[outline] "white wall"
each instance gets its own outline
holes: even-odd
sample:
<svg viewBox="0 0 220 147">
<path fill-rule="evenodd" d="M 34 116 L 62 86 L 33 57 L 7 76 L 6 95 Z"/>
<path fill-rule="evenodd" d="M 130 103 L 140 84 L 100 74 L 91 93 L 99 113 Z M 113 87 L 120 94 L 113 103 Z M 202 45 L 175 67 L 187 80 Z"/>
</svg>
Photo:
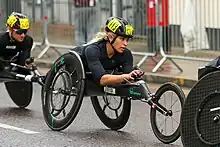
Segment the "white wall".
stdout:
<svg viewBox="0 0 220 147">
<path fill-rule="evenodd" d="M 192 3 L 193 1 L 195 8 L 196 13 L 201 15 L 196 19 L 199 19 L 199 22 L 204 24 L 206 26 L 204 27 L 213 28 L 220 28 L 220 17 L 219 13 L 220 7 L 220 0 L 192 0 Z M 169 0 L 170 3 L 169 8 L 170 6 L 169 13 L 169 20 L 170 24 L 180 25 L 182 21 L 184 8 L 184 0 Z"/>
</svg>

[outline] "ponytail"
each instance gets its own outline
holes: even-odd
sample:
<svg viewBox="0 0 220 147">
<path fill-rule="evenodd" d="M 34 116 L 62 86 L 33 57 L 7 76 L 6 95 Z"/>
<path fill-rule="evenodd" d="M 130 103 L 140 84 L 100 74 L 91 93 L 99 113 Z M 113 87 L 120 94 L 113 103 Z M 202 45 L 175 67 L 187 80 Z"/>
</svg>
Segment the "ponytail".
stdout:
<svg viewBox="0 0 220 147">
<path fill-rule="evenodd" d="M 105 32 L 98 32 L 92 40 L 91 40 L 87 43 L 82 46 L 85 46 L 93 43 L 102 41 L 104 38 L 106 41 L 107 37 L 107 33 Z"/>
</svg>

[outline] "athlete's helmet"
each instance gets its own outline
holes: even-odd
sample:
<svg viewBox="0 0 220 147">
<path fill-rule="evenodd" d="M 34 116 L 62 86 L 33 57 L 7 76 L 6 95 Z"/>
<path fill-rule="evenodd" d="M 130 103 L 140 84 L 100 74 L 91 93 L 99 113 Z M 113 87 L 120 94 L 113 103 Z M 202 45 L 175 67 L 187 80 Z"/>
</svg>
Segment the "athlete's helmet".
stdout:
<svg viewBox="0 0 220 147">
<path fill-rule="evenodd" d="M 12 28 L 15 29 L 29 29 L 30 25 L 29 20 L 26 15 L 20 13 L 14 12 L 12 12 L 10 16 L 8 18 L 6 24 L 7 26 Z"/>
<path fill-rule="evenodd" d="M 134 28 L 132 26 L 128 21 L 122 18 L 118 17 L 111 17 L 107 19 L 106 24 L 105 30 L 108 32 L 110 31 L 117 35 L 121 36 L 125 36 L 131 38 L 133 37 Z"/>
</svg>

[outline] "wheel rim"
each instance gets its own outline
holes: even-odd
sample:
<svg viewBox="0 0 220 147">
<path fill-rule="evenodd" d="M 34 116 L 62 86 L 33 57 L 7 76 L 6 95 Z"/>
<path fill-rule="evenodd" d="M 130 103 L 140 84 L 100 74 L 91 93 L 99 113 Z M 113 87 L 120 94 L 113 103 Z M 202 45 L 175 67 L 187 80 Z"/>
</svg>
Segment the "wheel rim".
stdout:
<svg viewBox="0 0 220 147">
<path fill-rule="evenodd" d="M 63 68 L 62 67 L 55 77 L 52 83 L 49 91 L 50 93 L 50 102 L 49 107 L 50 107 L 49 111 L 52 118 L 57 120 L 61 120 L 65 118 L 69 113 L 73 106 L 75 102 L 75 97 L 77 92 L 78 92 L 77 83 L 80 81 L 76 81 L 73 85 L 72 78 L 73 74 L 75 74 L 75 70 L 72 70 L 74 71 L 70 73 Z M 63 81 L 63 85 L 61 84 L 62 85 L 58 88 L 55 88 L 56 83 L 59 79 L 60 76 L 62 80 L 60 81 Z M 59 98 L 56 97 L 59 95 L 61 95 L 60 99 L 55 105 L 55 101 Z M 67 111 L 68 107 L 70 109 Z M 59 105 L 57 106 L 56 104 L 57 104 Z M 63 117 L 61 116 L 62 114 L 63 116 Z M 72 102 L 73 100 L 74 102 Z"/>
</svg>

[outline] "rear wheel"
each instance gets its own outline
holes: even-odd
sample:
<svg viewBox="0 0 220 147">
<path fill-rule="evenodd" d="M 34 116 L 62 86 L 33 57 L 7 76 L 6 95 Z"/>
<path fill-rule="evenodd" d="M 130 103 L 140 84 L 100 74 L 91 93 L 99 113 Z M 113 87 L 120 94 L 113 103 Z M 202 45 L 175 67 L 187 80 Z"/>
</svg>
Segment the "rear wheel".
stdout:
<svg viewBox="0 0 220 147">
<path fill-rule="evenodd" d="M 30 103 L 32 99 L 33 88 L 33 84 L 31 82 L 23 81 L 15 81 L 11 82 L 6 82 L 4 83 L 7 91 L 12 100 L 18 107 L 23 108 L 27 107 Z"/>
<path fill-rule="evenodd" d="M 101 96 L 99 97 L 95 96 L 91 97 L 92 104 L 94 108 L 97 115 L 104 125 L 113 130 L 118 130 L 124 127 L 128 121 L 130 115 L 131 105 L 131 100 L 126 99 L 128 98 L 124 98 L 117 96 L 113 96 L 107 95 L 105 96 Z"/>
<path fill-rule="evenodd" d="M 46 123 L 52 130 L 59 131 L 64 129 L 68 127 L 73 121 L 77 115 L 82 103 L 85 84 L 83 74 L 84 76 L 84 70 L 80 58 L 78 58 L 77 54 L 69 53 L 63 55 L 54 63 L 54 67 L 48 72 L 45 83 L 44 90 L 42 94 L 43 98 L 42 97 L 44 120 L 45 118 Z M 61 83 L 57 82 L 61 81 Z"/>
</svg>

